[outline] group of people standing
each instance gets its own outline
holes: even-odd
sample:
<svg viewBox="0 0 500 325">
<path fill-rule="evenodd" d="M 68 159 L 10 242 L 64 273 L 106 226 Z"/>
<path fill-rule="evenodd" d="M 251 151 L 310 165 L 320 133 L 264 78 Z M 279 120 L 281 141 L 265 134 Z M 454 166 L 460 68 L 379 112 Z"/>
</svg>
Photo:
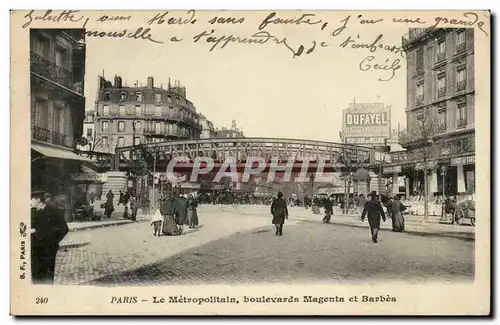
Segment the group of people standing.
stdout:
<svg viewBox="0 0 500 325">
<path fill-rule="evenodd" d="M 167 194 L 164 200 L 159 202 L 154 209 L 151 225 L 153 226 L 153 236 L 173 236 L 182 234 L 185 226 L 192 228 L 197 228 L 199 224 L 198 213 L 197 214 L 198 203 L 192 194 L 186 197 Z"/>
<path fill-rule="evenodd" d="M 118 205 L 123 204 L 125 208 L 123 216 L 124 219 L 129 219 L 136 222 L 138 206 L 137 204 L 137 200 L 134 195 L 130 195 L 128 192 L 124 194 L 121 190 L 119 193 L 119 198 Z M 104 214 L 107 218 L 111 218 L 112 213 L 115 211 L 113 200 L 114 200 L 114 193 L 110 189 L 106 196 L 106 201 L 104 204 Z"/>
</svg>

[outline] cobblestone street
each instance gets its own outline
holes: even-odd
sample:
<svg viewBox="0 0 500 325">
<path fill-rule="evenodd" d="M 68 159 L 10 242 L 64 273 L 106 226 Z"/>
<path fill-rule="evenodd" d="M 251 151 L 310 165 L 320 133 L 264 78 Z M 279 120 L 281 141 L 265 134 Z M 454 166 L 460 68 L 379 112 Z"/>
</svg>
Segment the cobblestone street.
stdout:
<svg viewBox="0 0 500 325">
<path fill-rule="evenodd" d="M 154 238 L 149 222 L 140 222 L 126 225 L 75 232 L 67 235 L 58 254 L 56 270 L 56 284 L 124 285 L 246 283 L 271 282 L 290 283 L 319 282 L 357 282 L 370 283 L 387 280 L 419 282 L 432 281 L 472 281 L 474 277 L 474 242 L 444 237 L 425 237 L 385 231 L 381 232 L 378 245 L 371 242 L 368 229 L 307 221 L 288 220 L 282 237 L 275 236 L 270 217 L 238 213 L 219 206 L 201 206 L 200 211 L 201 227 L 193 231 L 186 228 L 186 235 L 170 237 Z"/>
</svg>

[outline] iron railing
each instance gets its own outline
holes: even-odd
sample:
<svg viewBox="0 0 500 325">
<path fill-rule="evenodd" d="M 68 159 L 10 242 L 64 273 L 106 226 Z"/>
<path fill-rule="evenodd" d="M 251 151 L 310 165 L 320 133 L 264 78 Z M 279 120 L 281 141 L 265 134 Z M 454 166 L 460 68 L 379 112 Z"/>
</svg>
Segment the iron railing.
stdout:
<svg viewBox="0 0 500 325">
<path fill-rule="evenodd" d="M 50 80 L 51 81 L 62 86 L 82 95 L 83 95 L 83 82 L 80 80 L 75 80 L 72 72 L 64 68 L 59 66 L 54 62 L 50 60 L 45 58 L 38 54 L 30 51 L 30 71 Z"/>
<path fill-rule="evenodd" d="M 466 126 L 467 124 L 467 120 L 465 119 L 460 119 L 462 120 L 458 120 L 457 123 L 457 128 L 462 128 Z"/>
<path fill-rule="evenodd" d="M 442 97 L 446 95 L 446 87 L 442 87 L 438 89 L 438 97 Z"/>
<path fill-rule="evenodd" d="M 458 54 L 464 52 L 466 49 L 466 44 L 465 42 L 457 45 L 456 46 L 456 53 Z"/>
<path fill-rule="evenodd" d="M 48 143 L 67 147 L 72 148 L 74 144 L 73 138 L 61 133 L 36 126 L 32 126 L 32 139 L 35 140 L 42 141 Z"/>
<path fill-rule="evenodd" d="M 437 56 L 437 61 L 435 62 L 440 62 L 445 60 L 446 58 L 446 53 L 442 52 L 443 53 L 438 53 Z"/>
<path fill-rule="evenodd" d="M 466 81 L 464 80 L 462 81 L 457 82 L 456 87 L 457 91 L 462 91 L 466 89 Z"/>
</svg>

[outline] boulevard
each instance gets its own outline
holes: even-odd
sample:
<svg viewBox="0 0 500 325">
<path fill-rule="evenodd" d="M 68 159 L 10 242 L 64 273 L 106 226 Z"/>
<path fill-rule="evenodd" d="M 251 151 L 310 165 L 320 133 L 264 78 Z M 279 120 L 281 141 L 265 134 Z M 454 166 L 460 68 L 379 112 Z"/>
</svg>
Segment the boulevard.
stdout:
<svg viewBox="0 0 500 325">
<path fill-rule="evenodd" d="M 290 208 L 290 218 L 284 226 L 284 236 L 275 236 L 267 207 L 246 210 L 235 206 L 203 205 L 199 208 L 200 228 L 187 230 L 182 236 L 154 237 L 148 219 L 120 226 L 70 232 L 63 241 L 57 257 L 55 284 L 101 285 L 105 286 L 128 285 L 233 284 L 272 283 L 307 284 L 324 283 L 369 283 L 391 281 L 410 283 L 474 281 L 474 241 L 438 236 L 421 236 L 403 233 L 381 232 L 378 244 L 372 243 L 366 223 L 356 227 L 334 224 L 322 224 L 320 215 L 312 215 L 311 211 L 298 207 Z"/>
</svg>

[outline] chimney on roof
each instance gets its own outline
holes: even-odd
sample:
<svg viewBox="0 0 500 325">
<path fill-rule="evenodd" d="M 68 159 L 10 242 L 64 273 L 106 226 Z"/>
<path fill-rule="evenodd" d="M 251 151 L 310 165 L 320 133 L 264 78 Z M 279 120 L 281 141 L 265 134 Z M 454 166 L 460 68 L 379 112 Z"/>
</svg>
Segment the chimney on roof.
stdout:
<svg viewBox="0 0 500 325">
<path fill-rule="evenodd" d="M 122 88 L 122 78 L 119 76 L 115 76 L 114 81 L 114 87 L 118 88 Z"/>
<path fill-rule="evenodd" d="M 151 76 L 147 78 L 147 88 L 149 89 L 153 89 L 154 87 L 154 81 L 153 76 L 152 78 Z"/>
</svg>

